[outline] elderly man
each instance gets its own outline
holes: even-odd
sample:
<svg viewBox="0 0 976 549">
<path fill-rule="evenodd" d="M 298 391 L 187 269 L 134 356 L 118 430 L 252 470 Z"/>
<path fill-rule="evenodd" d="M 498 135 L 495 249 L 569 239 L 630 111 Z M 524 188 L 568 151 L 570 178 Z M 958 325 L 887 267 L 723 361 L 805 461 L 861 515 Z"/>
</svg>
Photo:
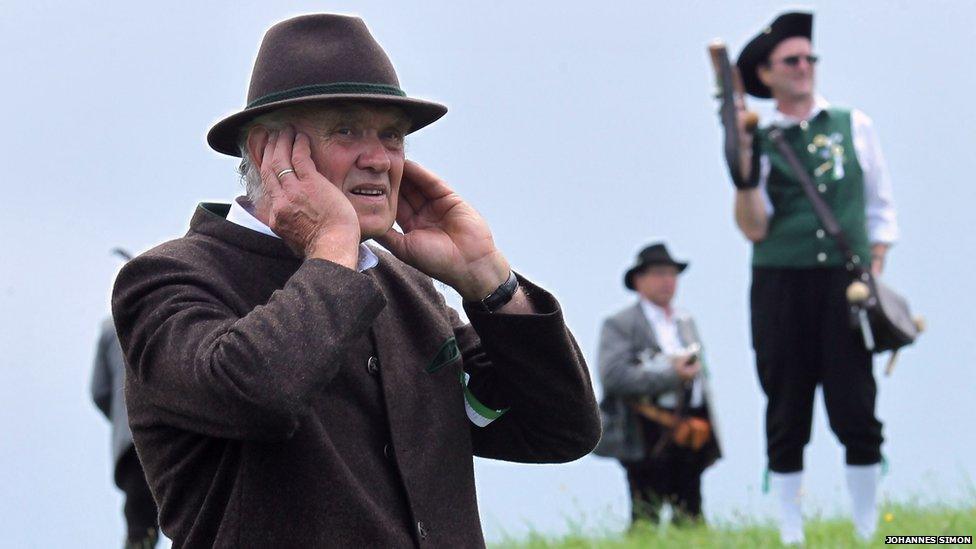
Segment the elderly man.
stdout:
<svg viewBox="0 0 976 549">
<path fill-rule="evenodd" d="M 754 136 L 741 130 L 742 149 L 754 152 L 745 164 L 753 166 L 749 178 L 735 196 L 735 218 L 740 229 L 753 244 L 751 300 L 753 339 L 760 382 L 767 396 L 766 425 L 768 466 L 781 503 L 781 539 L 786 543 L 803 543 L 800 501 L 804 446 L 809 441 L 815 388 L 822 385 L 830 426 L 846 450 L 847 480 L 852 499 L 856 532 L 866 540 L 874 533 L 877 516 L 875 501 L 881 459 L 882 425 L 875 415 L 876 388 L 871 356 L 857 334 L 850 329 L 845 290 L 851 279 L 838 246 L 825 233 L 799 183 L 768 137 L 771 127 L 783 128 L 785 138 L 805 165 L 827 204 L 831 207 L 858 258 L 880 274 L 887 251 L 898 235 L 890 181 L 872 121 L 860 111 L 832 106 L 813 92 L 817 58 L 812 49 L 812 13 L 785 13 L 745 46 L 737 62 L 747 92 L 755 97 L 775 99 L 774 117 Z"/>
<path fill-rule="evenodd" d="M 675 521 L 701 521 L 702 514 L 701 475 L 721 454 L 711 412 L 707 381 L 701 370 L 702 356 L 701 343 L 693 318 L 673 305 L 679 275 L 689 264 L 674 260 L 663 243 L 653 243 L 640 252 L 635 263 L 624 275 L 624 285 L 638 294 L 638 302 L 616 313 L 604 322 L 601 334 L 598 363 L 605 396 L 601 404 L 607 424 L 596 454 L 619 459 L 626 472 L 632 505 L 632 524 L 642 519 L 657 523 L 663 502 L 671 504 Z"/>
<path fill-rule="evenodd" d="M 200 204 L 185 237 L 164 244 L 132 260 L 119 275 L 113 298 L 114 316 L 128 364 L 127 398 L 133 436 L 160 511 L 160 525 L 177 547 L 479 547 L 484 545 L 475 496 L 472 456 L 537 463 L 570 461 L 588 453 L 599 437 L 599 425 L 587 368 L 554 297 L 513 272 L 478 213 L 432 173 L 404 157 L 403 136 L 431 123 L 447 112 L 444 106 L 404 96 L 390 62 L 360 19 L 334 15 L 308 15 L 284 21 L 268 30 L 255 63 L 246 109 L 214 125 L 207 139 L 216 151 L 241 157 L 249 194 L 230 205 Z M 463 297 L 471 325 L 463 324 L 434 288 L 432 277 L 451 286 Z M 394 255 L 363 244 L 371 238 L 382 242 Z"/>
</svg>

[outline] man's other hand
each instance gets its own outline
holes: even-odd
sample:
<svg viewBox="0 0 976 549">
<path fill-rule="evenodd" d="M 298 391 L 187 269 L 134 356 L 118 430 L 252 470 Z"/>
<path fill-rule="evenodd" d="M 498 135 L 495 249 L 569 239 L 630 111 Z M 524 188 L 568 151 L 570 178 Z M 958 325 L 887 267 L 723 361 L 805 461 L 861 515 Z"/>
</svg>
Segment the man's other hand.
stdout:
<svg viewBox="0 0 976 549">
<path fill-rule="evenodd" d="M 400 259 L 428 275 L 451 286 L 467 301 L 480 301 L 507 280 L 510 272 L 509 263 L 495 246 L 489 227 L 479 213 L 438 177 L 415 162 L 406 160 L 398 200 L 396 219 L 404 233 L 391 228 L 379 241 Z"/>
<path fill-rule="evenodd" d="M 684 381 L 689 381 L 695 378 L 700 371 L 701 367 L 696 355 L 692 354 L 683 354 L 672 357 L 671 361 L 672 367 L 680 378 Z"/>
<path fill-rule="evenodd" d="M 884 268 L 885 260 L 889 245 L 884 243 L 876 243 L 871 246 L 871 254 L 872 258 L 871 263 L 871 271 L 874 276 L 880 276 Z"/>
</svg>

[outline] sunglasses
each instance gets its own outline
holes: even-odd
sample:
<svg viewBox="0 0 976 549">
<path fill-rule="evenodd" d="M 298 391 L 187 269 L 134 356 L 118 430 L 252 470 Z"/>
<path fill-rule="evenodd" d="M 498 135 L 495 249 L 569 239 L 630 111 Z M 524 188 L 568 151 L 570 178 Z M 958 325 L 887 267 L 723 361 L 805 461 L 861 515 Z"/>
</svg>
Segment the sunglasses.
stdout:
<svg viewBox="0 0 976 549">
<path fill-rule="evenodd" d="M 784 57 L 778 61 L 790 67 L 798 67 L 801 60 L 806 60 L 809 65 L 813 66 L 819 61 L 819 57 L 815 55 L 807 55 L 803 56 L 799 55 L 794 55 L 790 56 Z"/>
</svg>

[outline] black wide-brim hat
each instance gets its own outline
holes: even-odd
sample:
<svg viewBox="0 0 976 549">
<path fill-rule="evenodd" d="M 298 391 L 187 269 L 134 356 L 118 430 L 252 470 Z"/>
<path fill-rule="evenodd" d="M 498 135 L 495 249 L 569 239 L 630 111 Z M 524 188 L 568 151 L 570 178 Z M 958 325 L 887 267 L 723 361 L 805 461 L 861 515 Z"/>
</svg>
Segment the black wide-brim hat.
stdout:
<svg viewBox="0 0 976 549">
<path fill-rule="evenodd" d="M 648 267 L 654 265 L 670 265 L 676 267 L 679 273 L 684 271 L 690 263 L 677 261 L 673 259 L 664 243 L 655 243 L 646 247 L 639 252 L 634 266 L 627 270 L 624 276 L 624 283 L 626 287 L 631 290 L 635 289 L 633 283 L 633 276 Z"/>
<path fill-rule="evenodd" d="M 385 52 L 373 37 L 362 20 L 356 17 L 328 14 L 315 14 L 296 17 L 274 25 L 265 34 L 254 65 L 245 108 L 215 124 L 208 133 L 207 141 L 215 151 L 233 156 L 240 156 L 239 144 L 242 129 L 258 116 L 283 107 L 315 102 L 355 101 L 397 106 L 405 112 L 411 123 L 408 133 L 415 131 L 437 120 L 448 111 L 442 104 L 408 97 L 401 88 L 393 66 Z"/>
<path fill-rule="evenodd" d="M 766 62 L 773 49 L 783 40 L 794 37 L 804 37 L 812 41 L 813 14 L 806 12 L 788 12 L 777 17 L 769 26 L 747 43 L 740 54 L 736 63 L 742 78 L 745 89 L 748 94 L 758 98 L 771 98 L 771 91 L 759 78 L 757 72 L 758 66 Z"/>
</svg>

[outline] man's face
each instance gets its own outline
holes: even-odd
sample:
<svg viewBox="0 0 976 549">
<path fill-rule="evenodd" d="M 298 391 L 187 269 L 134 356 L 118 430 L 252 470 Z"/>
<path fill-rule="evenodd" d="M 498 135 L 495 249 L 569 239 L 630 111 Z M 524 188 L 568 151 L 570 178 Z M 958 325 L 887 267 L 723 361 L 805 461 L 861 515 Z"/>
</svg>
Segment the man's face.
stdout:
<svg viewBox="0 0 976 549">
<path fill-rule="evenodd" d="M 808 59 L 812 55 L 812 43 L 805 37 L 793 37 L 782 41 L 772 50 L 767 64 L 758 66 L 757 73 L 761 81 L 771 89 L 773 98 L 780 100 L 796 100 L 810 98 L 814 92 L 815 65 L 810 63 Z"/>
<path fill-rule="evenodd" d="M 633 276 L 634 287 L 641 296 L 660 307 L 668 307 L 673 299 L 677 288 L 678 268 L 671 265 L 651 265 L 642 272 Z"/>
<path fill-rule="evenodd" d="M 399 108 L 356 103 L 325 109 L 299 117 L 294 124 L 296 130 L 307 134 L 311 140 L 311 157 L 318 171 L 343 192 L 358 214 L 362 240 L 375 238 L 386 233 L 395 220 L 399 190 L 404 166 L 404 137 L 410 122 Z"/>
</svg>

